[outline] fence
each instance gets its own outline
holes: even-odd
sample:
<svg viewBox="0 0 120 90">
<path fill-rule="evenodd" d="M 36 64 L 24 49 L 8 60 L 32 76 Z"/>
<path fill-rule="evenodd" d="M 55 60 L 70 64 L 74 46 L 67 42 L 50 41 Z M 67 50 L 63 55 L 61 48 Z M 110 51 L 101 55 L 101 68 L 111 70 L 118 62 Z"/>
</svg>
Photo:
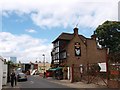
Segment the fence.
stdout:
<svg viewBox="0 0 120 90">
<path fill-rule="evenodd" d="M 82 65 L 82 63 L 79 67 L 74 65 L 71 67 L 71 71 L 73 72 L 70 72 L 72 77 L 72 81 L 74 82 L 78 81 L 82 81 L 88 83 L 92 83 L 100 85 L 104 85 L 107 86 L 107 77 L 106 72 L 100 72 L 100 68 L 98 64 L 94 63 L 92 64 Z"/>
<path fill-rule="evenodd" d="M 108 86 L 111 88 L 120 88 L 120 63 L 113 63 L 109 65 L 109 75 Z"/>
</svg>

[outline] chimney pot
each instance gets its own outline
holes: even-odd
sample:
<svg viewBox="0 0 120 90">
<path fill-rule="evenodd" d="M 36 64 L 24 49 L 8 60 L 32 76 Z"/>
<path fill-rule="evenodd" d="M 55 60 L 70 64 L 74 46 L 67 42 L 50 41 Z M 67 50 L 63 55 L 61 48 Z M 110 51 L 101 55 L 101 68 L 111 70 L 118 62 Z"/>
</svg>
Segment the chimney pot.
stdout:
<svg viewBox="0 0 120 90">
<path fill-rule="evenodd" d="M 78 35 L 78 28 L 76 26 L 74 29 L 74 35 Z"/>
<path fill-rule="evenodd" d="M 92 39 L 96 40 L 96 35 L 92 35 L 91 38 Z"/>
</svg>

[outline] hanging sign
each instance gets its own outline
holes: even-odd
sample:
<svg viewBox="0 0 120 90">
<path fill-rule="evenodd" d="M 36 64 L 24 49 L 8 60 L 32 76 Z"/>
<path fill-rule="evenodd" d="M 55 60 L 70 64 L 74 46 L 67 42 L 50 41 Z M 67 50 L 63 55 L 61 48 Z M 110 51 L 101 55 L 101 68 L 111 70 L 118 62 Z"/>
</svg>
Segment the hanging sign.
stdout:
<svg viewBox="0 0 120 90">
<path fill-rule="evenodd" d="M 75 56 L 81 56 L 81 46 L 79 42 L 76 42 L 74 46 L 75 48 Z"/>
</svg>

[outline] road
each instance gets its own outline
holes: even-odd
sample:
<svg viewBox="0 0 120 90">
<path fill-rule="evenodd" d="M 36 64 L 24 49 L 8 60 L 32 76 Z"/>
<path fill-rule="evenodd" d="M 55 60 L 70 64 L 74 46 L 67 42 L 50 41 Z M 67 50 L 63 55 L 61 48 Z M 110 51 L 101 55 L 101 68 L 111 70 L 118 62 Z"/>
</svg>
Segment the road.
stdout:
<svg viewBox="0 0 120 90">
<path fill-rule="evenodd" d="M 58 84 L 50 82 L 50 79 L 46 79 L 38 76 L 28 76 L 28 81 L 20 82 L 18 82 L 18 87 L 21 88 L 68 88 L 68 87 Z"/>
<path fill-rule="evenodd" d="M 57 89 L 62 90 L 68 90 L 66 89 L 71 90 L 79 90 L 77 89 L 82 90 L 86 90 L 88 89 L 84 88 L 85 87 L 89 88 L 95 88 L 93 84 L 92 87 L 90 86 L 92 85 L 86 84 L 85 85 L 82 83 L 77 84 L 76 82 L 77 86 L 76 87 L 76 84 L 74 88 L 74 84 L 65 82 L 63 83 L 58 80 L 54 80 L 51 78 L 43 78 L 39 76 L 35 76 L 37 75 L 33 76 L 28 76 L 28 81 L 18 82 L 17 85 L 18 86 L 16 86 L 12 88 L 11 89 L 10 83 L 5 87 L 1 90 L 41 90 L 39 89 L 44 90 L 42 89 L 48 90 L 52 89 L 53 90 Z M 97 90 L 99 89 L 97 88 L 93 90 Z M 79 88 L 75 88 L 79 86 L 80 86 Z M 101 88 L 99 90 L 103 90 Z M 104 89 L 107 90 L 109 89 Z M 58 83 L 59 81 L 59 85 Z M 64 84 L 66 85 L 63 85 Z M 71 87 L 73 88 L 70 88 Z"/>
<path fill-rule="evenodd" d="M 50 78 L 49 79 L 40 77 L 41 76 L 28 76 L 28 81 L 25 81 L 19 82 L 16 84 L 18 85 L 12 88 L 10 85 L 10 84 L 9 82 L 8 86 L 5 87 L 1 90 L 31 90 L 29 89 L 34 90 L 40 90 L 40 87 L 42 89 L 46 89 L 51 90 L 49 89 L 55 90 L 53 89 L 58 89 L 67 90 L 65 89 L 75 90 L 75 89 L 59 84 L 53 82 L 55 81 L 57 81 Z"/>
</svg>

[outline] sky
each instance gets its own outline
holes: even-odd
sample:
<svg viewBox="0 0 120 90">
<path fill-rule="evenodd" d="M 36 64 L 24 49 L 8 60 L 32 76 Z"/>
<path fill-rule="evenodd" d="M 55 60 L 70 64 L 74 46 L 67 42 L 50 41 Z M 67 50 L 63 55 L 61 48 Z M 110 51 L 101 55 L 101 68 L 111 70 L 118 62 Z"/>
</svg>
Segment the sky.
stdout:
<svg viewBox="0 0 120 90">
<path fill-rule="evenodd" d="M 83 35 L 88 38 L 91 36 L 97 27 L 107 20 L 113 21 L 117 21 L 118 19 L 118 0 L 70 0 L 0 0 L 0 11 L 1 9 L 0 16 L 0 55 L 7 59 L 9 59 L 9 57 L 17 57 L 17 61 L 26 62 L 28 62 L 43 61 L 43 54 L 45 54 L 45 59 L 47 62 L 51 62 L 51 52 L 53 47 L 52 45 L 52 41 L 53 41 L 63 32 L 69 33 L 73 33 L 73 29 L 77 26 L 79 29 L 79 34 Z"/>
</svg>

